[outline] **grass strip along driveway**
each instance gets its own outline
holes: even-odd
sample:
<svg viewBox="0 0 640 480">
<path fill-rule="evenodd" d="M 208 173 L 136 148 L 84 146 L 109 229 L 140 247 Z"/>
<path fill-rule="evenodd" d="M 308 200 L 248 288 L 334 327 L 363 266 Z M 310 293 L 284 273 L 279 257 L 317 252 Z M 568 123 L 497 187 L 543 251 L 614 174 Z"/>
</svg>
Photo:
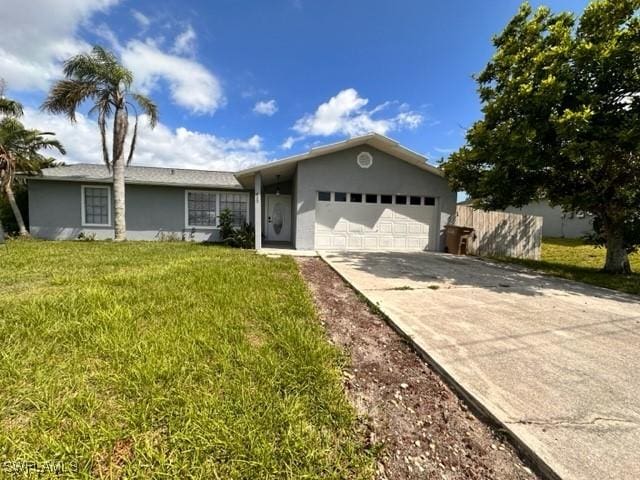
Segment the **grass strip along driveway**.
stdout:
<svg viewBox="0 0 640 480">
<path fill-rule="evenodd" d="M 497 260 L 520 264 L 527 267 L 539 270 L 551 275 L 634 294 L 640 294 L 640 253 L 631 254 L 630 260 L 633 273 L 629 275 L 618 275 L 602 272 L 606 252 L 604 248 L 597 248 L 586 244 L 580 239 L 544 238 L 542 245 L 542 261 L 507 258 L 498 258 Z"/>
<path fill-rule="evenodd" d="M 55 461 L 78 472 L 70 476 L 202 478 L 369 478 L 374 463 L 356 428 L 356 417 L 341 388 L 341 355 L 326 340 L 309 295 L 291 258 L 269 259 L 251 253 L 218 247 L 183 243 L 11 242 L 0 254 L 0 461 L 29 461 L 41 465 Z"/>
</svg>

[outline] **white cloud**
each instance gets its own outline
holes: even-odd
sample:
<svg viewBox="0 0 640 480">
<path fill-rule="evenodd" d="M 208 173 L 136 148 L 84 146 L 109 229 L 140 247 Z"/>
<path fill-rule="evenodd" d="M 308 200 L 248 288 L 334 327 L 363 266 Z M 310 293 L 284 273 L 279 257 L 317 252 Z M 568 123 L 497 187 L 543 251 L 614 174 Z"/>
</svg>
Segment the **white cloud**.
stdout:
<svg viewBox="0 0 640 480">
<path fill-rule="evenodd" d="M 213 113 L 223 105 L 225 101 L 220 83 L 216 76 L 199 63 L 191 59 L 163 52 L 151 39 L 146 41 L 132 40 L 123 48 L 121 55 L 123 63 L 133 71 L 137 88 L 148 94 L 156 89 L 161 79 L 165 80 L 169 83 L 170 96 L 175 103 L 190 110 L 195 113 Z"/>
<path fill-rule="evenodd" d="M 82 25 L 87 26 L 92 16 L 98 12 L 105 12 L 120 0 L 29 0 L 27 7 L 23 1 L 13 0 L 3 0 L 2 5 L 2 27 L 0 31 L 0 76 L 6 80 L 10 90 L 31 90 L 46 91 L 52 82 L 62 76 L 61 64 L 65 59 L 91 47 L 80 36 Z M 157 87 L 162 79 L 167 82 L 172 102 L 195 113 L 214 113 L 224 102 L 221 84 L 217 77 L 204 66 L 193 59 L 195 48 L 196 35 L 191 25 L 177 36 L 170 51 L 163 51 L 159 43 L 150 39 L 121 42 L 106 24 L 92 25 L 93 32 L 108 42 L 114 50 L 121 55 L 123 63 L 133 71 L 138 87 L 149 93 Z M 148 25 L 149 18 L 134 9 L 131 14 L 141 26 Z"/>
<path fill-rule="evenodd" d="M 225 139 L 211 134 L 189 130 L 183 127 L 172 129 L 161 123 L 151 130 L 144 116 L 141 116 L 137 143 L 133 161 L 133 165 L 162 166 L 180 168 L 189 168 L 234 171 L 268 161 L 267 153 L 263 148 L 263 139 L 257 135 L 244 139 Z M 95 121 L 81 114 L 77 114 L 77 124 L 71 124 L 65 116 L 53 116 L 31 108 L 26 108 L 24 122 L 33 128 L 55 132 L 57 137 L 67 149 L 67 155 L 58 157 L 67 163 L 102 163 L 99 132 Z"/>
<path fill-rule="evenodd" d="M 252 111 L 258 114 L 269 116 L 273 116 L 278 110 L 277 101 L 274 99 L 267 101 L 257 101 L 254 107 Z"/>
<path fill-rule="evenodd" d="M 151 22 L 150 18 L 141 12 L 137 10 L 133 9 L 131 13 L 133 17 L 137 22 L 140 27 L 144 30 L 145 30 L 150 26 Z"/>
<path fill-rule="evenodd" d="M 418 113 L 409 111 L 410 112 L 401 112 L 396 116 L 394 120 L 397 127 L 405 127 L 411 129 L 415 129 L 420 126 L 424 119 L 422 115 Z"/>
<path fill-rule="evenodd" d="M 301 138 L 295 140 L 310 136 L 326 136 L 339 135 L 356 136 L 371 132 L 386 134 L 391 131 L 416 128 L 423 122 L 423 116 L 419 113 L 404 108 L 397 115 L 380 118 L 373 117 L 389 107 L 394 102 L 386 102 L 366 111 L 366 107 L 370 100 L 360 97 L 356 89 L 350 88 L 341 91 L 335 96 L 319 106 L 313 114 L 308 114 L 299 119 L 293 126 L 293 130 L 300 134 Z M 292 142 L 284 142 L 288 145 L 292 145 Z"/>
<path fill-rule="evenodd" d="M 185 30 L 176 37 L 174 43 L 173 47 L 171 51 L 178 55 L 182 55 L 191 56 L 195 55 L 196 39 L 196 34 L 190 24 Z"/>
<path fill-rule="evenodd" d="M 280 148 L 284 150 L 288 150 L 292 148 L 295 143 L 300 140 L 301 140 L 301 138 L 297 138 L 290 136 L 285 139 L 285 141 L 281 144 Z"/>
<path fill-rule="evenodd" d="M 0 74 L 7 82 L 10 89 L 21 90 L 45 90 L 52 80 L 60 76 L 60 62 L 70 56 L 88 48 L 88 44 L 78 36 L 78 29 L 95 13 L 106 10 L 119 0 L 30 0 L 26 3 L 21 0 L 2 0 L 2 28 L 0 28 Z"/>
</svg>

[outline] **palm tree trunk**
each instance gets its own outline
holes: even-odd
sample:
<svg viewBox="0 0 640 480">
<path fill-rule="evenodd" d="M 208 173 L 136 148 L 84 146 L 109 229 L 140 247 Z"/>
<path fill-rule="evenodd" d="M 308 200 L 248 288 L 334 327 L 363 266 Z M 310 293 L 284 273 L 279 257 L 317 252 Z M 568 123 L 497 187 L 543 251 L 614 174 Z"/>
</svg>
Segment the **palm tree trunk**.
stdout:
<svg viewBox="0 0 640 480">
<path fill-rule="evenodd" d="M 126 109 L 117 107 L 114 120 L 113 145 L 113 155 L 112 159 L 113 163 L 113 184 L 114 206 L 114 237 L 115 241 L 126 241 L 125 197 L 125 163 L 124 144 L 128 127 L 128 119 Z"/>
<path fill-rule="evenodd" d="M 17 204 L 13 190 L 10 182 L 6 182 L 4 190 L 7 198 L 12 210 L 18 226 L 19 231 L 19 235 L 24 237 L 28 237 L 29 233 L 25 225 L 24 220 Z"/>
</svg>

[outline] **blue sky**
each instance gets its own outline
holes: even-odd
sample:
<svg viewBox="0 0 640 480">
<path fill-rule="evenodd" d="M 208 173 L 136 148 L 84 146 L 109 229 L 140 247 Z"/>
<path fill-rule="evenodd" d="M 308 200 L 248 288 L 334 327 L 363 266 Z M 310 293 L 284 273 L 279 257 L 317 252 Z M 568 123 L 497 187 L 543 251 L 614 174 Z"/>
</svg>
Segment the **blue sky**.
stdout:
<svg viewBox="0 0 640 480">
<path fill-rule="evenodd" d="M 472 75 L 482 69 L 492 54 L 491 36 L 500 31 L 517 10 L 519 0 L 497 0 L 490 2 L 415 0 L 410 1 L 282 0 L 258 1 L 222 0 L 218 1 L 32 0 L 26 10 L 22 1 L 3 1 L 3 24 L 9 26 L 0 32 L 0 76 L 7 80 L 9 94 L 27 104 L 25 124 L 56 131 L 69 150 L 67 162 L 99 162 L 99 142 L 94 120 L 80 115 L 78 125 L 37 111 L 50 83 L 61 76 L 61 60 L 98 42 L 114 50 L 137 77 L 137 88 L 151 96 L 160 106 L 161 124 L 153 131 L 142 129 L 136 163 L 231 170 L 298 153 L 318 144 L 325 144 L 370 130 L 386 134 L 435 161 L 462 145 L 464 130 L 481 114 Z M 551 0 L 544 2 L 554 10 L 583 11 L 587 0 Z"/>
</svg>

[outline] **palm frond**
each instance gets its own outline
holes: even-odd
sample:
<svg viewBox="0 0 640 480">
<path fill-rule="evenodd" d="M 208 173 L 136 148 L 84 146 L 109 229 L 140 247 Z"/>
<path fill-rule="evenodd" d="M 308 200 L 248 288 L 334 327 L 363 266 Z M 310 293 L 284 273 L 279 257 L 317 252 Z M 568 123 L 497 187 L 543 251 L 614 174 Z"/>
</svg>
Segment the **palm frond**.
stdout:
<svg viewBox="0 0 640 480">
<path fill-rule="evenodd" d="M 73 80 L 60 80 L 54 84 L 42 105 L 41 109 L 50 113 L 58 114 L 60 113 L 65 114 L 73 123 L 75 120 L 75 113 L 78 107 L 86 100 L 94 97 L 98 92 L 95 83 L 89 81 Z"/>
<path fill-rule="evenodd" d="M 130 94 L 131 96 L 143 112 L 147 115 L 149 119 L 149 123 L 152 128 L 156 126 L 159 119 L 157 105 L 149 98 L 141 94 L 135 92 Z"/>
<path fill-rule="evenodd" d="M 59 140 L 51 138 L 46 138 L 45 135 L 50 136 L 56 135 L 52 132 L 43 132 L 33 131 L 33 135 L 30 141 L 30 148 L 36 151 L 53 149 L 64 155 L 66 154 L 66 149 Z"/>
<path fill-rule="evenodd" d="M 131 163 L 135 149 L 137 137 L 138 123 L 138 115 L 137 111 L 134 106 L 135 114 L 135 122 L 131 141 L 129 154 L 127 160 L 127 167 Z"/>
<path fill-rule="evenodd" d="M 101 138 L 101 144 L 102 148 L 103 160 L 109 171 L 111 168 L 111 164 L 108 149 L 106 136 L 107 136 L 106 124 L 106 120 L 107 112 L 103 109 L 99 110 L 98 122 Z"/>
<path fill-rule="evenodd" d="M 112 97 L 114 96 L 112 90 L 106 88 L 102 88 L 97 91 L 95 96 L 96 100 L 94 104 L 88 112 L 90 116 L 98 112 L 103 111 L 106 117 L 110 117 L 112 113 L 115 103 Z"/>
<path fill-rule="evenodd" d="M 56 138 L 50 138 L 55 134 L 26 128 L 17 120 L 11 117 L 7 117 L 0 121 L 0 176 L 4 185 L 8 182 L 12 182 L 16 172 L 23 172 L 27 174 L 37 172 L 44 166 L 49 165 L 53 160 L 49 157 L 45 157 L 40 151 L 45 150 L 56 150 L 62 154 L 67 153 L 62 145 Z"/>
<path fill-rule="evenodd" d="M 23 108 L 21 103 L 14 100 L 10 99 L 0 96 L 0 114 L 13 116 L 15 117 L 19 117 L 23 115 Z"/>
<path fill-rule="evenodd" d="M 84 82 L 90 82 L 95 83 L 101 80 L 100 65 L 96 62 L 91 53 L 81 53 L 70 58 L 63 64 L 63 72 L 66 78 L 80 80 Z"/>
<path fill-rule="evenodd" d="M 132 72 L 120 64 L 116 56 L 111 52 L 103 47 L 97 45 L 93 47 L 91 52 L 77 55 L 71 58 L 65 62 L 63 71 L 66 77 L 100 84 L 107 85 L 114 89 L 119 89 L 121 85 L 127 90 L 130 86 L 133 80 L 133 76 Z"/>
</svg>

